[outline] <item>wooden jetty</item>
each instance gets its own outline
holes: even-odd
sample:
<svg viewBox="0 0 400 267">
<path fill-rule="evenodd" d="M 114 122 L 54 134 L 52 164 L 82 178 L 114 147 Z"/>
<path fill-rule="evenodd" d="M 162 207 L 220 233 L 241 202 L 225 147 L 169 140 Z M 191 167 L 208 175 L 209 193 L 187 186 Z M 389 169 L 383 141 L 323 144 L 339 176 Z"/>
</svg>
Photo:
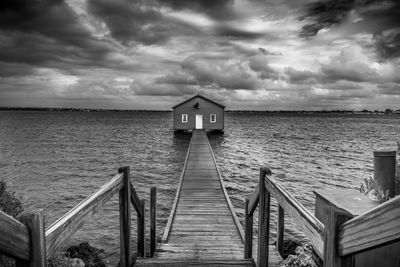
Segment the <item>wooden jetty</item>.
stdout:
<svg viewBox="0 0 400 267">
<path fill-rule="evenodd" d="M 252 260 L 244 258 L 244 233 L 221 179 L 206 132 L 202 130 L 195 130 L 191 139 L 175 199 L 162 240 L 163 241 L 156 250 L 153 259 L 139 260 L 137 265 L 161 265 L 169 264 L 174 267 L 178 263 L 183 266 L 193 265 L 200 266 L 253 266 Z M 270 266 L 274 266 L 281 260 L 275 250 L 276 257 L 271 257 Z"/>
</svg>

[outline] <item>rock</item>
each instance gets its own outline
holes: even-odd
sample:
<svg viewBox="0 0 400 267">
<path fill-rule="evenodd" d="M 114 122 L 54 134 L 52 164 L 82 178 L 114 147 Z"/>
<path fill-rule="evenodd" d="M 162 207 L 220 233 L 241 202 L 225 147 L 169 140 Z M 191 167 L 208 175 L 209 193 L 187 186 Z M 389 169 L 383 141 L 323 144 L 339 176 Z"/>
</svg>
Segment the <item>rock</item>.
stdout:
<svg viewBox="0 0 400 267">
<path fill-rule="evenodd" d="M 71 267 L 85 267 L 85 263 L 83 262 L 84 261 L 78 258 L 72 258 L 70 259 L 69 259 Z"/>
<path fill-rule="evenodd" d="M 285 259 L 290 255 L 294 255 L 295 253 L 295 249 L 299 246 L 301 246 L 301 243 L 291 239 L 284 239 L 283 246 L 283 256 L 282 254 L 283 259 Z"/>
<path fill-rule="evenodd" d="M 288 257 L 281 263 L 281 267 L 318 267 L 318 266 L 314 258 L 312 247 L 311 245 L 307 244 L 302 246 L 297 246 L 294 250 L 294 254 L 288 255 Z"/>
<path fill-rule="evenodd" d="M 99 254 L 104 252 L 104 250 L 95 248 L 95 247 L 90 246 L 88 242 L 83 242 L 85 243 L 82 243 L 77 246 L 72 246 L 68 248 L 67 253 L 70 258 L 77 258 L 81 259 L 84 263 L 84 266 L 89 267 L 106 267 L 106 265 L 103 261 L 99 256 Z"/>
</svg>

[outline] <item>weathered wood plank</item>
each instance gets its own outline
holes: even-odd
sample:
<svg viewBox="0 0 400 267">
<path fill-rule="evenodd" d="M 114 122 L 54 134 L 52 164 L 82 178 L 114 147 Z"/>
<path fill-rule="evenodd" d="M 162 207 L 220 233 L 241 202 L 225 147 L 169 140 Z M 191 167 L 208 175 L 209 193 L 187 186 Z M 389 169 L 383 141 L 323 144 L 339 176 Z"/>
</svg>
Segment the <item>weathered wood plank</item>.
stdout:
<svg viewBox="0 0 400 267">
<path fill-rule="evenodd" d="M 338 235 L 339 253 L 341 256 L 354 253 L 379 246 L 383 244 L 400 240 L 400 195 L 390 200 L 365 213 L 354 218 L 344 223 L 341 227 Z"/>
<path fill-rule="evenodd" d="M 29 233 L 29 229 L 23 224 L 0 210 L 0 237 L 0 252 L 5 254 L 11 257 L 17 257 L 26 260 L 28 260 L 30 256 L 30 250 L 29 243 L 30 245 Z"/>
<path fill-rule="evenodd" d="M 264 186 L 266 178 L 267 168 L 261 168 L 260 171 L 259 186 L 260 190 L 259 203 L 260 204 L 259 211 L 259 226 L 258 249 L 258 266 L 268 266 L 269 250 L 269 232 L 270 210 L 270 193 Z"/>
<path fill-rule="evenodd" d="M 340 225 L 344 222 L 350 218 L 348 212 L 345 213 L 342 211 L 333 207 L 328 209 L 328 215 L 324 231 L 324 255 L 323 257 L 324 267 L 353 267 L 353 259 L 350 257 L 340 257 L 337 244 L 338 238 L 338 230 Z"/>
<path fill-rule="evenodd" d="M 119 173 L 113 177 L 110 181 L 101 187 L 95 192 L 72 209 L 49 227 L 45 230 L 47 251 L 47 259 L 68 239 L 100 208 L 114 195 L 122 188 L 123 184 L 122 185 L 123 174 Z"/>
<path fill-rule="evenodd" d="M 162 241 L 163 242 L 167 242 L 170 232 L 178 203 L 181 191 L 181 189 L 184 177 L 190 151 L 190 148 L 192 144 L 193 140 L 193 137 L 189 143 L 189 147 L 186 156 L 183 168 L 177 190 L 175 198 L 173 204 L 167 223 L 166 227 L 163 234 Z"/>
<path fill-rule="evenodd" d="M 137 194 L 136 189 L 135 191 L 134 187 L 132 183 L 130 183 L 130 199 L 131 203 L 135 209 L 136 212 L 138 216 L 142 216 L 143 215 L 142 212 L 141 201 Z"/>
<path fill-rule="evenodd" d="M 278 211 L 277 230 L 277 241 L 276 243 L 277 249 L 281 256 L 282 254 L 283 256 L 283 249 L 284 231 L 284 210 L 278 203 Z"/>
<path fill-rule="evenodd" d="M 248 214 L 249 216 L 253 216 L 253 214 L 255 210 L 256 209 L 259 202 L 259 187 L 258 184 L 254 191 L 249 201 L 249 205 Z"/>
<path fill-rule="evenodd" d="M 144 257 L 145 255 L 145 199 L 143 199 L 141 200 L 141 204 L 142 212 L 143 216 L 137 216 L 137 239 L 138 237 L 137 244 L 137 253 L 139 257 Z"/>
<path fill-rule="evenodd" d="M 25 225 L 26 225 L 29 230 L 30 236 L 30 255 L 29 264 L 25 264 L 27 263 L 25 260 L 21 261 L 17 259 L 16 262 L 16 267 L 28 266 L 33 267 L 43 267 L 47 266 L 46 251 L 45 236 L 44 213 L 42 209 L 31 212 L 24 212 L 19 215 L 17 219 Z"/>
<path fill-rule="evenodd" d="M 278 203 L 290 217 L 294 218 L 294 221 L 299 228 L 303 231 L 310 240 L 312 244 L 314 249 L 321 258 L 323 257 L 323 241 L 324 225 L 313 215 L 285 189 L 280 185 L 271 177 L 267 177 L 265 181 L 265 185 L 267 189 L 278 202 Z"/>
<path fill-rule="evenodd" d="M 169 230 L 168 243 L 163 243 L 156 251 L 154 257 L 161 259 L 172 259 L 179 260 L 183 258 L 194 260 L 199 259 L 203 260 L 209 257 L 213 258 L 217 257 L 223 259 L 233 259 L 243 257 L 243 242 L 239 231 L 235 222 L 235 214 L 233 212 L 233 207 L 229 205 L 229 198 L 223 185 L 208 138 L 204 132 L 200 132 L 194 131 L 186 157 L 184 169 L 182 173 L 177 195 L 173 210 L 168 218 L 172 218 Z M 169 243 L 174 246 L 168 248 Z"/>
<path fill-rule="evenodd" d="M 131 213 L 130 206 L 131 194 L 131 190 L 132 186 L 130 180 L 130 168 L 127 166 L 119 169 L 118 171 L 123 174 L 123 186 L 119 192 L 119 211 L 120 233 L 120 261 L 119 266 L 124 267 L 130 267 L 131 263 Z"/>
<path fill-rule="evenodd" d="M 249 199 L 246 199 L 245 202 L 245 231 L 244 254 L 244 258 L 247 259 L 252 258 L 252 251 L 253 229 L 253 218 L 252 214 L 250 217 L 249 212 Z"/>
<path fill-rule="evenodd" d="M 150 256 L 152 257 L 154 253 L 156 246 L 156 230 L 157 210 L 157 194 L 156 187 L 152 187 L 150 193 Z"/>
</svg>

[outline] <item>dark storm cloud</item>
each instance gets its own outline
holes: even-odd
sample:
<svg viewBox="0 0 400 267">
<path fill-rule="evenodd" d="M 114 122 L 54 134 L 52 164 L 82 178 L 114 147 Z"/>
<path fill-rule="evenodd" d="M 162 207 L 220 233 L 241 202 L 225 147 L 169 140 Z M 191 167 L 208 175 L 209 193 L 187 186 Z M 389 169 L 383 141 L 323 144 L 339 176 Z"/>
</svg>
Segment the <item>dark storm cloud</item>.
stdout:
<svg viewBox="0 0 400 267">
<path fill-rule="evenodd" d="M 278 79 L 279 77 L 279 73 L 271 67 L 268 63 L 267 57 L 263 55 L 258 55 L 260 56 L 254 56 L 249 59 L 249 66 L 252 70 L 256 72 L 261 79 Z"/>
<path fill-rule="evenodd" d="M 381 32 L 378 33 L 374 34 L 373 40 L 374 40 L 377 52 L 381 59 L 386 59 L 398 57 L 400 56 L 400 32 L 384 34 Z"/>
<path fill-rule="evenodd" d="M 377 53 L 380 58 L 384 60 L 390 58 L 400 56 L 398 52 L 400 49 L 400 19 L 400 1 L 396 0 L 388 0 L 384 1 L 378 0 L 330 0 L 326 1 L 320 1 L 309 4 L 306 10 L 306 14 L 299 19 L 306 20 L 307 24 L 303 26 L 299 36 L 309 38 L 317 35 L 320 30 L 332 27 L 348 20 L 349 16 L 353 13 L 360 17 L 358 20 L 352 22 L 354 27 L 358 28 L 358 31 L 373 33 Z"/>
<path fill-rule="evenodd" d="M 196 57 L 189 57 L 182 62 L 181 66 L 184 71 L 193 76 L 197 80 L 199 85 L 206 86 L 210 86 L 219 88 L 232 89 L 245 89 L 252 90 L 257 88 L 257 80 L 248 69 L 240 62 L 216 65 L 208 64 L 208 62 Z"/>
<path fill-rule="evenodd" d="M 25 63 L 34 66 L 57 67 L 69 69 L 71 63 L 88 66 L 92 66 L 102 64 L 105 57 L 110 50 L 108 46 L 94 39 L 81 25 L 76 15 L 64 1 L 43 0 L 32 1 L 26 0 L 21 0 L 11 1 L 7 0 L 0 3 L 0 61 L 9 62 L 21 63 L 21 68 L 20 73 L 23 74 L 29 66 L 22 64 Z"/>
<path fill-rule="evenodd" d="M 0 29 L 11 32 L 15 31 L 27 33 L 36 33 L 52 39 L 64 44 L 88 49 L 93 47 L 92 39 L 87 31 L 83 29 L 76 15 L 64 1 L 58 0 L 37 0 L 33 1 L 29 0 L 3 0 L 0 5 Z"/>
<path fill-rule="evenodd" d="M 307 19 L 311 21 L 311 23 L 304 25 L 299 36 L 309 38 L 307 37 L 315 36 L 320 30 L 324 28 L 328 28 L 341 22 L 346 18 L 347 14 L 351 11 L 355 4 L 355 0 L 330 0 L 326 1 L 320 1 L 309 4 L 305 15 L 299 19 Z"/>
<path fill-rule="evenodd" d="M 400 96 L 400 83 L 396 83 L 392 82 L 390 83 L 386 83 L 378 85 L 379 90 L 380 88 L 380 93 L 386 95 L 391 95 Z"/>
<path fill-rule="evenodd" d="M 190 35 L 196 32 L 194 28 L 167 18 L 158 10 L 159 6 L 152 1 L 135 1 L 117 0 L 113 1 L 105 0 L 88 0 L 88 11 L 99 19 L 105 22 L 111 33 L 112 37 L 127 45 L 131 43 L 148 45 L 155 44 L 162 44 L 169 40 L 171 37 L 182 34 Z"/>
<path fill-rule="evenodd" d="M 158 0 L 159 3 L 163 5 L 167 5 L 174 9 L 178 10 L 185 9 L 200 12 L 207 14 L 215 19 L 220 20 L 224 20 L 233 18 L 233 13 L 232 6 L 235 0 L 183 0 L 185 1 L 179 0 Z"/>
<path fill-rule="evenodd" d="M 186 85 L 196 85 L 199 83 L 192 77 L 188 77 L 187 75 L 181 74 L 169 74 L 164 76 L 163 76 L 155 79 L 155 83 L 160 84 L 167 84 Z"/>
<path fill-rule="evenodd" d="M 316 81 L 320 79 L 320 73 L 316 73 L 308 70 L 297 70 L 291 67 L 287 67 L 284 71 L 285 75 L 288 77 L 288 81 L 291 83 L 316 83 Z"/>
<path fill-rule="evenodd" d="M 261 33 L 248 31 L 241 29 L 236 28 L 227 24 L 223 25 L 221 25 L 215 28 L 215 33 L 218 35 L 230 38 L 237 39 L 244 39 L 249 40 L 261 38 L 261 37 L 265 35 Z"/>
</svg>

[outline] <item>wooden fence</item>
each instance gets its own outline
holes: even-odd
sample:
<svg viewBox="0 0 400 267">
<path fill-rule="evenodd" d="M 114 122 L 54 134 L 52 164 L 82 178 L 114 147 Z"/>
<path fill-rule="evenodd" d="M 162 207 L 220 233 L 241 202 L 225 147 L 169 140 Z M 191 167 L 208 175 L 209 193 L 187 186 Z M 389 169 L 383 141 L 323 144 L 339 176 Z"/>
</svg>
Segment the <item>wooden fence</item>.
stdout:
<svg viewBox="0 0 400 267">
<path fill-rule="evenodd" d="M 18 216 L 17 220 L 0 211 L 0 252 L 8 256 L 16 259 L 16 267 L 25 266 L 38 267 L 46 266 L 48 259 L 97 211 L 118 192 L 119 196 L 120 245 L 120 266 L 129 267 L 133 265 L 131 242 L 131 213 L 130 204 L 132 204 L 137 214 L 137 254 L 140 258 L 145 256 L 145 200 L 139 198 L 130 180 L 130 167 L 121 167 L 113 178 L 51 225 L 45 230 L 43 210 L 28 213 L 24 213 Z M 151 188 L 150 205 L 150 255 L 153 255 L 156 242 L 156 188 Z"/>
<path fill-rule="evenodd" d="M 277 230 L 277 251 L 282 255 L 283 250 L 284 218 L 285 213 L 290 216 L 300 229 L 304 232 L 311 242 L 315 251 L 323 261 L 323 266 L 330 267 L 349 267 L 354 266 L 354 255 L 358 253 L 400 240 L 400 196 L 392 199 L 361 215 L 351 219 L 348 214 L 340 210 L 331 208 L 327 222 L 325 226 L 299 202 L 270 176 L 272 172 L 267 168 L 261 168 L 258 186 L 250 199 L 246 199 L 245 212 L 245 243 L 244 258 L 252 258 L 253 220 L 253 213 L 259 203 L 259 207 L 258 265 L 258 266 L 267 266 L 268 258 L 270 214 L 270 197 L 274 197 L 278 203 Z"/>
</svg>

